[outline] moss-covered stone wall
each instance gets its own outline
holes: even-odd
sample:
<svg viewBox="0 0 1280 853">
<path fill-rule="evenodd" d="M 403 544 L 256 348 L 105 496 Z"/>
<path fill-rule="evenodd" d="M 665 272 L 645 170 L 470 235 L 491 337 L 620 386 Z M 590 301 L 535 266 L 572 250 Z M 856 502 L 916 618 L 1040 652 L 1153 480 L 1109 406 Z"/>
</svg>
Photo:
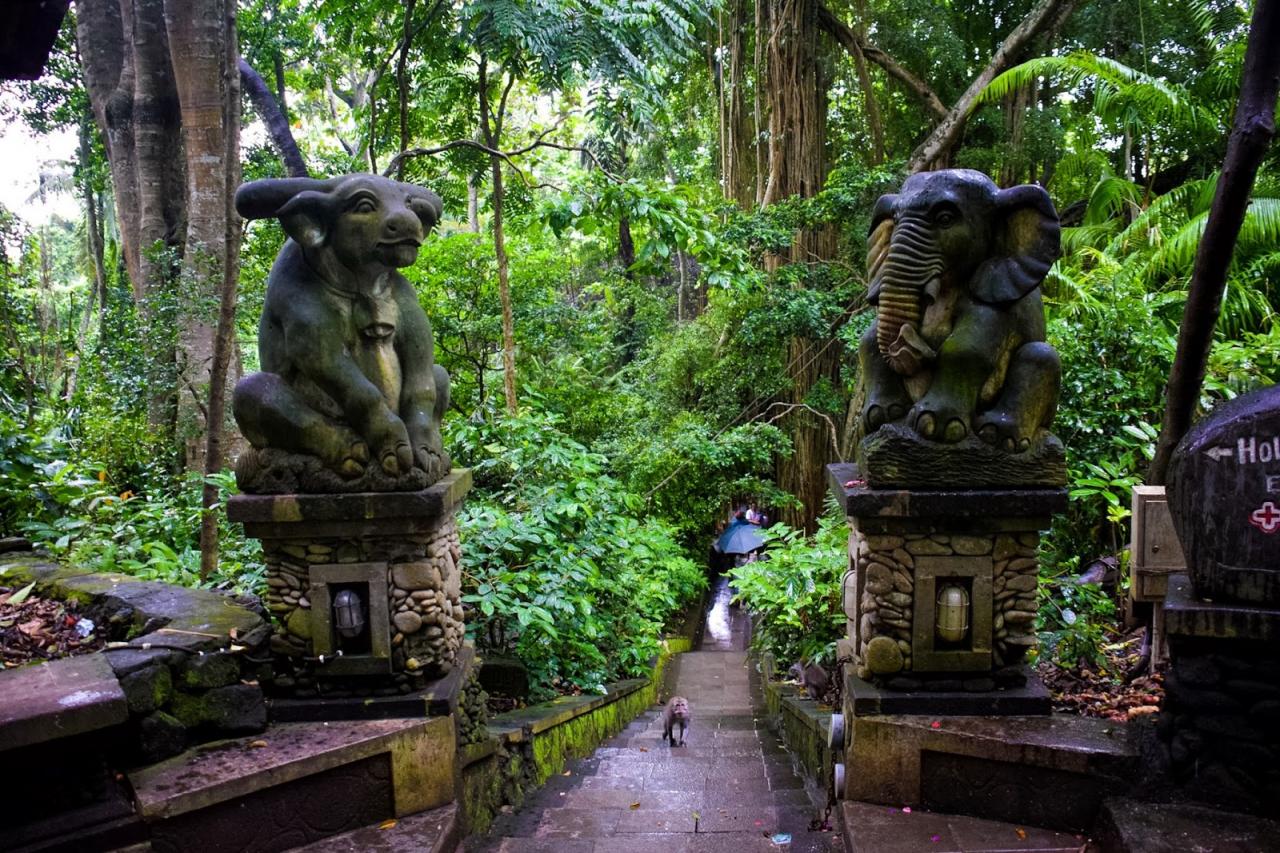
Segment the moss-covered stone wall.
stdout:
<svg viewBox="0 0 1280 853">
<path fill-rule="evenodd" d="M 486 832 L 499 810 L 506 805 L 518 810 L 532 791 L 562 771 L 570 759 L 588 756 L 605 740 L 618 734 L 631 720 L 658 701 L 665 668 L 672 655 L 689 651 L 693 644 L 689 637 L 669 637 L 646 678 L 632 679 L 610 685 L 606 696 L 566 697 L 499 715 L 489 721 L 490 740 L 465 747 L 460 752 L 461 779 L 459 793 L 464 829 L 468 835 Z"/>
</svg>

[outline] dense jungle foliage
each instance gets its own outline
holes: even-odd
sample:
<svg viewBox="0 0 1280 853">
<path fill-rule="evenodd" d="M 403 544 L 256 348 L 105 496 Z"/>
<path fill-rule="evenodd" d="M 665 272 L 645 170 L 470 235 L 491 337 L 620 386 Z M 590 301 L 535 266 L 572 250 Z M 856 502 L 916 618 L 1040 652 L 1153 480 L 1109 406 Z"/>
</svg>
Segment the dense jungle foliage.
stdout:
<svg viewBox="0 0 1280 853">
<path fill-rule="evenodd" d="M 1035 180 L 1048 188 L 1064 221 L 1064 251 L 1045 284 L 1050 339 L 1064 361 L 1064 387 L 1055 430 L 1068 446 L 1072 502 L 1045 542 L 1042 622 L 1047 652 L 1066 664 L 1094 657 L 1115 598 L 1067 582 L 1099 556 L 1122 555 L 1127 542 L 1129 493 L 1151 457 L 1192 265 L 1218 175 L 1239 83 L 1250 5 L 1220 0 L 803 1 L 577 0 L 373 0 L 240 0 L 239 52 L 262 76 L 312 175 L 402 168 L 401 178 L 434 188 L 445 200 L 446 218 L 407 272 L 433 324 L 438 358 L 454 379 L 445 437 L 455 461 L 474 468 L 476 487 L 462 513 L 468 631 L 483 653 L 515 654 L 529 667 L 537 696 L 598 686 L 644 669 L 668 620 L 704 588 L 707 547 L 735 501 L 750 498 L 786 521 L 769 530 L 771 559 L 736 571 L 740 599 L 764 617 L 758 640 L 783 658 L 830 658 L 845 620 L 838 607 L 846 527 L 794 484 L 826 480 L 821 463 L 849 457 L 857 406 L 856 341 L 873 319 L 866 307 L 865 238 L 874 200 L 906 177 L 914 155 L 1021 20 L 1048 5 L 1053 14 L 964 114 L 963 131 L 938 162 L 985 171 L 1004 186 Z M 112 173 L 77 41 L 77 2 L 42 80 L 4 84 L 0 101 L 7 129 L 69 144 L 64 157 L 39 160 L 38 194 L 0 212 L 0 535 L 22 535 L 74 565 L 251 592 L 264 581 L 257 545 L 223 520 L 217 570 L 201 577 L 199 530 L 205 484 L 230 494 L 235 479 L 192 464 L 209 385 L 187 381 L 183 332 L 216 313 L 219 295 L 184 290 L 180 241 L 145 246 L 141 258 L 166 276 L 156 288 L 131 282 Z M 1280 157 L 1273 148 L 1259 175 L 1231 271 L 1201 407 L 1273 380 L 1280 365 Z M 270 220 L 242 229 L 231 378 L 255 369 L 257 325 L 268 270 L 285 236 Z M 790 183 L 777 122 L 816 103 L 822 114 L 809 155 L 822 187 Z M 239 158 L 244 180 L 286 174 L 275 141 L 246 97 Z M 796 57 L 778 47 L 809 26 L 815 54 Z M 47 196 L 79 206 L 75 215 L 37 209 Z M 504 345 L 503 303 L 510 298 L 510 341 Z M 814 73 L 788 75 L 788 61 Z"/>
</svg>

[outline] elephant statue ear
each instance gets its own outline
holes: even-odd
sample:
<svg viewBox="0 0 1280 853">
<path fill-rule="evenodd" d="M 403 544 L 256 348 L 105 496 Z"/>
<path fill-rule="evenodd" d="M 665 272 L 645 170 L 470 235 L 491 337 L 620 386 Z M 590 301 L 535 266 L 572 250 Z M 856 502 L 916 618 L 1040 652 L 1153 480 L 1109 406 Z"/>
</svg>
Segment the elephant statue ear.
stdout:
<svg viewBox="0 0 1280 853">
<path fill-rule="evenodd" d="M 1048 193 L 1039 185 L 1021 185 L 996 193 L 994 214 L 999 220 L 993 224 L 994 250 L 992 256 L 981 265 L 975 273 L 970 288 L 973 297 L 985 303 L 1004 303 L 1018 300 L 1037 288 L 1060 253 L 1060 229 L 1058 217 Z"/>
<path fill-rule="evenodd" d="M 887 255 L 894 226 L 893 212 L 898 199 L 897 194 L 885 194 L 878 199 L 873 209 L 868 241 L 867 258 L 868 303 L 873 304 L 877 302 L 880 289 L 880 272 Z"/>
</svg>

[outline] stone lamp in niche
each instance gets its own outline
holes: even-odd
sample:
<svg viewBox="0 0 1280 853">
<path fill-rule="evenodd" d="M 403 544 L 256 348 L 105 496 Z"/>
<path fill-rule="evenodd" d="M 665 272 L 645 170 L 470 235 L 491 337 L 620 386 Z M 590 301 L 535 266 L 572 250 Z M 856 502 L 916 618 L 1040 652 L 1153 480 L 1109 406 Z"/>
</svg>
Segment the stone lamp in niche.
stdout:
<svg viewBox="0 0 1280 853">
<path fill-rule="evenodd" d="M 441 200 L 427 189 L 373 175 L 359 174 L 323 179 L 270 179 L 243 184 L 236 196 L 237 210 L 247 219 L 277 218 L 288 236 L 269 275 L 259 333 L 261 371 L 242 378 L 233 395 L 234 415 L 250 446 L 236 462 L 241 492 L 228 503 L 228 515 L 261 541 L 268 570 L 267 606 L 276 621 L 271 687 L 278 695 L 301 697 L 388 697 L 419 691 L 458 665 L 464 637 L 460 582 L 461 550 L 453 517 L 470 484 L 469 470 L 452 470 L 441 440 L 440 423 L 448 404 L 449 376 L 434 360 L 431 327 L 413 288 L 400 270 L 410 266 L 442 211 Z"/>
<path fill-rule="evenodd" d="M 1048 696 L 1021 663 L 1034 644 L 1039 535 L 1066 506 L 1065 448 L 1051 430 L 1061 379 L 1059 357 L 1046 340 L 1040 285 L 1059 252 L 1059 222 L 1048 193 L 1034 184 L 1001 189 L 985 175 L 968 169 L 918 173 L 875 205 L 868 242 L 868 298 L 877 315 L 859 345 L 860 417 L 856 464 L 831 465 L 832 489 L 845 507 L 851 529 L 844 601 L 849 633 L 844 648 L 851 701 L 899 692 L 899 699 L 874 706 L 884 713 L 926 713 L 936 702 L 912 705 L 910 694 L 951 695 L 957 713 L 1048 713 Z"/>
</svg>

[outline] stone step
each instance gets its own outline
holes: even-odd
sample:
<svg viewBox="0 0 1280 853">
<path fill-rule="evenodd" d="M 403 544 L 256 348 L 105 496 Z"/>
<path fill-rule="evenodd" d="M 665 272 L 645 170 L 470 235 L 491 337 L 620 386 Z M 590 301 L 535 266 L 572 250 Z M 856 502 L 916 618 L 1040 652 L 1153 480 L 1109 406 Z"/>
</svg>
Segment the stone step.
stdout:
<svg viewBox="0 0 1280 853">
<path fill-rule="evenodd" d="M 204 744 L 174 758 L 129 774 L 139 814 L 147 824 L 156 850 L 200 849 L 201 853 L 247 850 L 266 852 L 294 848 L 389 819 L 414 815 L 452 801 L 456 747 L 452 718 L 442 717 L 428 720 L 396 719 L 276 724 L 264 735 Z"/>
<path fill-rule="evenodd" d="M 673 805 L 666 808 L 637 808 L 567 807 L 531 811 L 504 821 L 495 821 L 490 840 L 523 838 L 567 840 L 594 839 L 626 840 L 626 836 L 660 834 L 686 834 L 690 836 L 708 836 L 753 834 L 757 837 L 781 831 L 797 834 L 806 833 L 816 811 L 805 803 L 798 806 L 754 805 Z"/>
<path fill-rule="evenodd" d="M 667 809 L 684 806 L 703 811 L 726 807 L 760 808 L 772 806 L 806 807 L 810 805 L 808 794 L 800 788 L 741 793 L 705 790 L 696 795 L 681 791 L 606 789 L 585 790 L 581 789 L 570 791 L 561 799 L 561 806 L 582 808 L 629 808 L 638 803 L 637 809 Z"/>
<path fill-rule="evenodd" d="M 106 657 L 99 653 L 49 661 L 0 672 L 0 691 L 5 697 L 0 705 L 0 752 L 110 728 L 126 721 L 128 714 L 125 695 Z"/>
<path fill-rule="evenodd" d="M 1019 822 L 1068 831 L 1086 831 L 1094 825 L 1102 799 L 1127 792 L 1137 774 L 1138 758 L 1136 748 L 1128 742 L 1124 726 L 1106 721 L 1063 714 L 1047 716 L 937 717 L 907 715 L 855 717 L 851 747 L 846 756 L 846 799 L 896 806 L 920 807 L 944 813 L 962 813 L 987 819 Z"/>
<path fill-rule="evenodd" d="M 792 834 L 792 843 L 786 847 L 775 845 L 763 831 L 688 834 L 680 833 L 632 833 L 603 838 L 501 838 L 491 845 L 480 849 L 475 853 L 777 853 L 781 850 L 796 853 L 840 850 L 839 843 L 831 833 Z"/>
<path fill-rule="evenodd" d="M 845 800 L 841 805 L 842 834 L 846 853 L 989 853 L 1010 853 L 1014 851 L 1038 851 L 1042 853 L 1077 853 L 1085 847 L 1087 839 L 1081 835 L 1022 825 L 928 811 Z"/>
<path fill-rule="evenodd" d="M 1169 804 L 1145 803 L 1123 798 L 1113 798 L 1105 802 L 1098 823 L 1097 832 L 1100 849 L 1106 853 L 1184 853 L 1189 850 L 1204 853 L 1239 853 L 1280 849 L 1280 823 L 1252 815 L 1237 814 L 1185 803 Z"/>
<path fill-rule="evenodd" d="M 401 818 L 368 825 L 293 849 L 310 853 L 422 853 L 452 853 L 459 848 L 461 832 L 456 805 L 451 804 Z"/>
</svg>

